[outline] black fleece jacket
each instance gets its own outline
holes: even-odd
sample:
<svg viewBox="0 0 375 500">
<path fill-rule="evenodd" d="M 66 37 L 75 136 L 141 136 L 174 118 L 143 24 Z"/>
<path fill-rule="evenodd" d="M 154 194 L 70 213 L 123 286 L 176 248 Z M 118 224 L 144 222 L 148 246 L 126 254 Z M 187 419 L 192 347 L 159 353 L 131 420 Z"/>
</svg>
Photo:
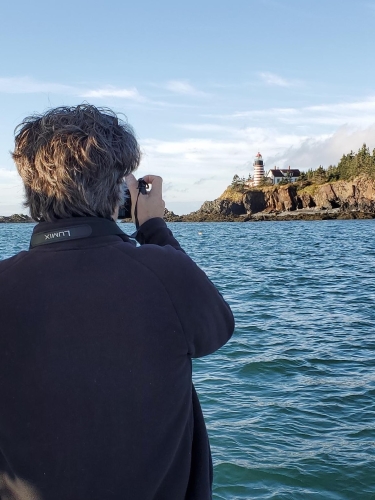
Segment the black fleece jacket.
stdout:
<svg viewBox="0 0 375 500">
<path fill-rule="evenodd" d="M 209 443 L 201 409 L 192 382 L 191 358 L 204 356 L 214 352 L 229 340 L 234 328 L 231 310 L 209 279 L 184 252 L 162 219 L 155 218 L 142 225 L 137 236 L 142 245 L 136 248 L 125 234 L 114 234 L 61 241 L 36 247 L 0 262 L 0 498 L 59 500 L 207 500 L 211 498 L 212 466 Z M 38 224 L 33 232 L 55 231 L 85 223 L 110 233 L 115 223 L 105 219 L 83 217 Z"/>
</svg>

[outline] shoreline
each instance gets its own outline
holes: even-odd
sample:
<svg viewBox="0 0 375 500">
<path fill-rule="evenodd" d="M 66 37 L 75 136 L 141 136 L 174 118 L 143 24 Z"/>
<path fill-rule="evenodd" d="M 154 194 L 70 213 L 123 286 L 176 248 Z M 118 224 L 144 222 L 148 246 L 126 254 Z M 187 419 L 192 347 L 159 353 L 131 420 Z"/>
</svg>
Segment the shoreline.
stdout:
<svg viewBox="0 0 375 500">
<path fill-rule="evenodd" d="M 375 219 L 375 213 L 355 210 L 346 210 L 344 211 L 339 208 L 329 209 L 319 209 L 305 208 L 291 211 L 270 211 L 259 212 L 255 214 L 250 214 L 223 216 L 225 215 L 214 213 L 195 212 L 185 215 L 177 215 L 172 212 L 166 211 L 164 219 L 167 222 L 240 222 L 287 221 L 334 220 L 366 220 Z M 36 223 L 30 217 L 24 214 L 16 214 L 9 216 L 0 216 L 0 223 Z M 119 219 L 118 223 L 133 223 L 132 219 Z"/>
<path fill-rule="evenodd" d="M 375 219 L 375 213 L 353 210 L 347 211 L 343 211 L 339 208 L 331 209 L 311 209 L 307 208 L 292 211 L 270 212 L 265 211 L 254 214 L 235 215 L 225 216 L 220 214 L 196 212 L 194 213 L 180 216 L 173 213 L 168 212 L 164 218 L 166 222 L 256 222 L 270 221 L 274 222 L 281 221 L 339 220 L 366 220 Z M 131 219 L 125 219 L 119 222 L 126 223 L 132 223 Z"/>
<path fill-rule="evenodd" d="M 174 214 L 166 214 L 165 220 L 168 222 L 249 222 L 272 221 L 295 221 L 299 220 L 303 221 L 316 220 L 338 220 L 375 219 L 375 213 L 355 210 L 343 210 L 339 208 L 329 209 L 323 209 L 305 208 L 289 211 L 264 211 L 253 214 L 233 215 L 225 216 L 221 214 L 199 212 L 181 216 L 177 216 Z"/>
</svg>

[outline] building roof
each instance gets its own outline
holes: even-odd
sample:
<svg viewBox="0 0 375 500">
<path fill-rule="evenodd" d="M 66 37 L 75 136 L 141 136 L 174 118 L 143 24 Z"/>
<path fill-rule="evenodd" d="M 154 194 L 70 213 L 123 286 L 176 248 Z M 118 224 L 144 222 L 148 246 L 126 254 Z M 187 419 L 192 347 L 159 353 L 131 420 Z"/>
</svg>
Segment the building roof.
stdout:
<svg viewBox="0 0 375 500">
<path fill-rule="evenodd" d="M 283 172 L 282 174 L 281 170 L 277 169 L 272 169 L 267 173 L 272 173 L 273 177 L 284 177 Z"/>
<path fill-rule="evenodd" d="M 292 177 L 299 177 L 301 174 L 299 170 L 297 169 L 270 169 L 267 175 L 270 173 L 271 173 L 273 177 L 278 177 L 283 178 L 288 175 Z"/>
<path fill-rule="evenodd" d="M 290 169 L 281 169 L 280 171 L 284 174 L 288 174 L 292 176 L 293 177 L 299 177 L 301 174 L 299 170 L 297 169 L 292 169 L 288 168 Z"/>
</svg>

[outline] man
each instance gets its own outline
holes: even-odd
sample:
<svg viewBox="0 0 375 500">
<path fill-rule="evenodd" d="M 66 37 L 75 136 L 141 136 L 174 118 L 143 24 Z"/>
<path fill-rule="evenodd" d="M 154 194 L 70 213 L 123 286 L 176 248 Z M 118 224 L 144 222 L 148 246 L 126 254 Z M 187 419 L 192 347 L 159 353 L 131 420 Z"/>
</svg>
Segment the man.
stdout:
<svg viewBox="0 0 375 500">
<path fill-rule="evenodd" d="M 209 444 L 200 405 L 192 383 L 191 358 L 210 354 L 227 342 L 234 329 L 233 317 L 229 307 L 206 276 L 183 251 L 163 220 L 162 179 L 151 175 L 143 178 L 152 188 L 147 194 L 140 193 L 133 172 L 140 162 L 140 150 L 131 128 L 109 110 L 81 105 L 54 109 L 43 115 L 29 117 L 18 127 L 13 156 L 25 186 L 26 203 L 34 220 L 40 222 L 34 227 L 30 249 L 0 263 L 0 398 L 0 498 L 23 500 L 205 500 L 211 498 L 212 466 Z M 125 175 L 139 226 L 136 237 L 141 246 L 136 247 L 114 222 L 123 199 Z"/>
</svg>

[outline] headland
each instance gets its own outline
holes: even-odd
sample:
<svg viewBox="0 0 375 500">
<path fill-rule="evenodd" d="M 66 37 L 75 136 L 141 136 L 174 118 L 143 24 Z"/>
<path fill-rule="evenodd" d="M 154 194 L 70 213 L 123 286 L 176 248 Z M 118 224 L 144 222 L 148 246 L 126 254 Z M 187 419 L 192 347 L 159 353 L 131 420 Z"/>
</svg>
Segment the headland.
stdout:
<svg viewBox="0 0 375 500">
<path fill-rule="evenodd" d="M 307 181 L 299 181 L 285 185 L 267 186 L 245 189 L 229 186 L 220 197 L 212 201 L 205 201 L 200 209 L 187 215 L 178 216 L 172 212 L 166 211 L 165 220 L 172 222 L 221 222 L 226 221 L 245 222 L 295 220 L 359 219 L 370 219 L 375 218 L 375 180 L 371 179 L 366 176 L 361 176 L 349 181 L 340 181 L 317 184 Z"/>
</svg>

